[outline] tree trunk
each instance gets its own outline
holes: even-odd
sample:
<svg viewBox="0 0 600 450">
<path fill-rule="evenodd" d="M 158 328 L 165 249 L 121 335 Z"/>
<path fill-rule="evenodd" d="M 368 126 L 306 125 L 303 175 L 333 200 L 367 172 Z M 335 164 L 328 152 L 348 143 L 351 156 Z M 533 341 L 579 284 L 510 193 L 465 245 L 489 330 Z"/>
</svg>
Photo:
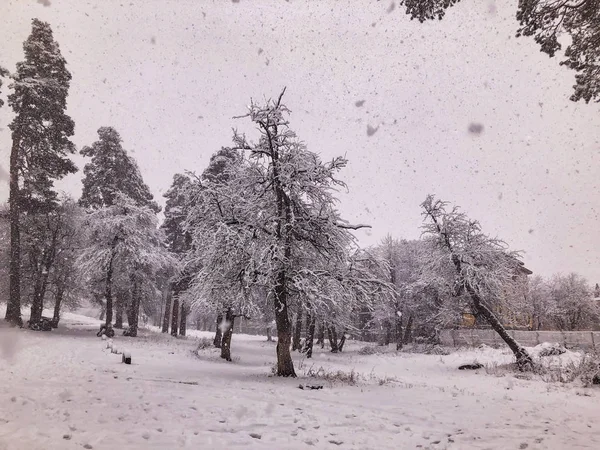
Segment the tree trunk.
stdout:
<svg viewBox="0 0 600 450">
<path fill-rule="evenodd" d="M 169 285 L 164 289 L 166 289 L 165 302 L 165 309 L 163 318 L 162 329 L 162 333 L 168 333 L 169 329 L 169 324 L 171 316 L 171 309 L 172 293 Z"/>
<path fill-rule="evenodd" d="M 275 317 L 277 328 L 277 334 L 278 338 L 276 351 L 277 355 L 277 375 L 287 377 L 296 377 L 290 350 L 290 346 L 292 338 L 291 333 L 291 325 L 288 314 L 287 295 L 285 275 L 285 271 L 280 271 L 277 277 L 277 281 L 274 294 L 274 301 Z"/>
<path fill-rule="evenodd" d="M 298 311 L 296 317 L 296 323 L 294 331 L 292 346 L 292 350 L 300 350 L 301 346 L 300 341 L 301 343 L 302 320 L 302 308 L 299 304 Z"/>
<path fill-rule="evenodd" d="M 513 338 L 508 333 L 504 327 L 489 308 L 485 306 L 476 291 L 472 288 L 470 284 L 466 284 L 466 288 L 472 300 L 477 312 L 486 319 L 491 326 L 500 336 L 509 347 L 515 356 L 517 365 L 520 371 L 530 370 L 534 368 L 533 360 L 526 350 Z"/>
<path fill-rule="evenodd" d="M 109 261 L 109 264 L 107 269 L 105 287 L 106 312 L 105 324 L 107 328 L 111 328 L 112 326 L 113 304 L 112 291 L 113 264 L 114 259 L 115 255 L 114 251 L 117 241 L 116 238 L 113 243 L 113 252 Z"/>
<path fill-rule="evenodd" d="M 306 354 L 307 359 L 312 357 L 313 346 L 313 342 L 315 333 L 316 317 L 309 310 L 307 313 L 307 321 L 308 327 L 304 350 Z"/>
<path fill-rule="evenodd" d="M 128 326 L 131 326 L 134 320 L 134 302 L 135 302 L 134 298 L 136 294 L 135 289 L 135 283 L 133 279 L 131 281 L 132 288 L 131 292 L 128 293 L 128 297 L 126 305 L 124 306 L 127 318 Z"/>
<path fill-rule="evenodd" d="M 412 340 L 412 327 L 414 318 L 412 314 L 410 314 L 408 320 L 405 331 L 404 332 L 403 343 L 406 344 L 410 343 Z"/>
<path fill-rule="evenodd" d="M 384 346 L 388 346 L 391 343 L 392 339 L 392 326 L 391 321 L 387 320 L 386 319 L 385 326 L 385 331 Z"/>
<path fill-rule="evenodd" d="M 271 342 L 273 341 L 272 336 L 272 330 L 271 326 L 267 326 L 267 331 L 266 329 L 267 337 L 267 342 Z"/>
<path fill-rule="evenodd" d="M 323 350 L 325 343 L 325 327 L 324 322 L 321 322 L 319 326 L 318 336 L 317 341 L 317 345 L 320 345 Z"/>
<path fill-rule="evenodd" d="M 36 275 L 36 281 L 34 287 L 34 292 L 33 301 L 31 306 L 30 319 L 30 324 L 38 323 L 42 320 L 43 304 L 49 273 L 48 274 L 49 268 L 45 265 Z"/>
<path fill-rule="evenodd" d="M 330 342 L 330 350 L 333 354 L 338 352 L 338 345 L 337 334 L 336 330 L 334 326 L 329 325 L 327 328 L 329 342 Z"/>
<path fill-rule="evenodd" d="M 57 289 L 55 297 L 55 302 L 52 322 L 52 326 L 53 328 L 57 328 L 60 320 L 60 312 L 62 301 L 64 294 L 64 288 L 61 286 L 57 286 Z"/>
<path fill-rule="evenodd" d="M 182 336 L 186 336 L 187 323 L 188 309 L 183 300 L 181 303 L 180 320 L 179 335 Z"/>
<path fill-rule="evenodd" d="M 342 352 L 344 344 L 345 344 L 346 340 L 346 331 L 344 330 L 342 334 L 342 336 L 339 342 L 338 347 L 338 351 L 341 352 Z"/>
<path fill-rule="evenodd" d="M 10 185 L 9 189 L 10 221 L 10 253 L 9 276 L 9 297 L 5 316 L 5 320 L 14 325 L 22 326 L 20 294 L 20 267 L 21 263 L 20 242 L 20 210 L 19 187 L 19 157 L 20 139 L 16 133 L 14 133 L 12 147 L 10 157 Z"/>
<path fill-rule="evenodd" d="M 177 337 L 178 333 L 179 317 L 180 306 L 179 305 L 179 292 L 174 289 L 172 300 L 173 305 L 172 306 L 171 330 L 171 336 Z"/>
<path fill-rule="evenodd" d="M 396 351 L 402 350 L 403 342 L 402 317 L 399 309 L 398 307 L 396 311 L 395 322 L 395 333 L 396 347 Z"/>
<path fill-rule="evenodd" d="M 106 308 L 104 304 L 103 306 L 102 304 L 99 319 L 100 321 L 104 321 L 106 312 Z"/>
<path fill-rule="evenodd" d="M 223 316 L 220 312 L 217 316 L 216 321 L 216 328 L 215 337 L 213 341 L 213 345 L 217 348 L 221 348 L 222 340 L 222 331 L 221 324 L 223 320 Z"/>
<path fill-rule="evenodd" d="M 119 292 L 116 298 L 115 305 L 115 323 L 114 328 L 121 329 L 123 328 L 123 311 L 124 301 L 123 297 L 122 292 Z"/>
<path fill-rule="evenodd" d="M 133 289 L 131 299 L 131 303 L 130 314 L 128 314 L 128 332 L 129 336 L 133 337 L 137 337 L 138 328 L 139 322 L 139 317 L 141 298 L 141 291 L 140 280 L 136 278 L 134 282 Z"/>
<path fill-rule="evenodd" d="M 233 331 L 235 317 L 232 312 L 231 308 L 228 308 L 226 312 L 225 319 L 225 325 L 222 338 L 221 349 L 221 358 L 222 358 L 228 361 L 232 361 L 231 356 L 231 342 Z"/>
</svg>

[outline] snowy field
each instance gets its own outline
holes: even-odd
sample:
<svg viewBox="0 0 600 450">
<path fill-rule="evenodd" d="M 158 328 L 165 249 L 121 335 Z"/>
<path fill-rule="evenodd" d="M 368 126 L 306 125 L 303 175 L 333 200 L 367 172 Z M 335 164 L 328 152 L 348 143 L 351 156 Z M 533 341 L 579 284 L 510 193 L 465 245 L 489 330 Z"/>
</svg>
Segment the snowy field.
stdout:
<svg viewBox="0 0 600 450">
<path fill-rule="evenodd" d="M 133 365 L 121 364 L 121 355 L 111 354 L 105 342 L 94 336 L 100 321 L 66 312 L 61 327 L 49 333 L 9 329 L 0 324 L 0 450 L 66 449 L 297 449 L 320 448 L 364 449 L 600 449 L 600 389 L 516 378 L 512 373 L 489 373 L 485 370 L 459 372 L 458 365 L 475 361 L 487 364 L 510 362 L 508 352 L 489 348 L 459 351 L 447 356 L 400 353 L 361 355 L 357 351 L 364 344 L 349 342 L 346 352 L 334 355 L 317 348 L 313 360 L 304 360 L 294 351 L 298 379 L 281 379 L 269 376 L 275 357 L 274 345 L 262 337 L 234 334 L 232 348 L 233 363 L 223 362 L 213 348 L 195 353 L 197 338 L 176 339 L 144 329 L 139 338 L 115 337 L 115 344 L 132 353 Z M 325 373 L 341 371 L 358 379 L 355 385 L 307 377 L 310 370 Z M 299 390 L 299 384 L 324 385 L 322 390 Z M 211 334 L 191 332 L 197 337 Z"/>
</svg>

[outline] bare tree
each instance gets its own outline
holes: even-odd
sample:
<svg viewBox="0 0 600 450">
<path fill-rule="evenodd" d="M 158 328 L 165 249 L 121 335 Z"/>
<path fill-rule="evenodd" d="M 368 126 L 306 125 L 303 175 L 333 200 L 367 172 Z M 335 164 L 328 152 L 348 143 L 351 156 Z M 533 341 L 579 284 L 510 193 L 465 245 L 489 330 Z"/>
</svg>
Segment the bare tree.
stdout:
<svg viewBox="0 0 600 450">
<path fill-rule="evenodd" d="M 551 303 L 551 308 L 549 314 L 552 321 L 559 330 L 564 330 L 571 331 L 589 329 L 593 324 L 597 323 L 600 311 L 597 303 L 593 298 L 592 291 L 586 279 L 577 274 L 571 273 L 567 275 L 555 275 L 549 280 L 547 290 Z"/>
</svg>

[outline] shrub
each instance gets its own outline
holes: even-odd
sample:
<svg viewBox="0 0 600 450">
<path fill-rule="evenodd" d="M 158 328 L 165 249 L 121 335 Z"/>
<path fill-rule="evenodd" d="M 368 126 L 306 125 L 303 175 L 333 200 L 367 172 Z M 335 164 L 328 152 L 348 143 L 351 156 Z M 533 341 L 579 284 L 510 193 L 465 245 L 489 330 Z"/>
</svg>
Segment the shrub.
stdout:
<svg viewBox="0 0 600 450">
<path fill-rule="evenodd" d="M 352 385 L 356 385 L 358 382 L 358 375 L 353 369 L 349 372 L 345 372 L 341 370 L 333 371 L 329 371 L 321 367 L 315 371 L 312 366 L 306 371 L 305 375 L 312 378 L 316 378 L 333 383 L 339 383 Z"/>
<path fill-rule="evenodd" d="M 367 345 L 367 346 L 362 347 L 358 350 L 358 354 L 365 355 L 369 355 L 378 354 L 382 352 L 381 349 L 375 346 L 371 346 Z"/>
<path fill-rule="evenodd" d="M 566 349 L 561 344 L 557 343 L 549 344 L 551 343 L 543 343 L 538 347 L 541 347 L 538 354 L 539 357 L 557 356 L 565 353 Z"/>
<path fill-rule="evenodd" d="M 213 340 L 209 338 L 204 337 L 206 338 L 200 338 L 198 342 L 198 347 L 197 345 L 196 351 L 199 351 L 205 349 L 214 347 Z"/>
</svg>

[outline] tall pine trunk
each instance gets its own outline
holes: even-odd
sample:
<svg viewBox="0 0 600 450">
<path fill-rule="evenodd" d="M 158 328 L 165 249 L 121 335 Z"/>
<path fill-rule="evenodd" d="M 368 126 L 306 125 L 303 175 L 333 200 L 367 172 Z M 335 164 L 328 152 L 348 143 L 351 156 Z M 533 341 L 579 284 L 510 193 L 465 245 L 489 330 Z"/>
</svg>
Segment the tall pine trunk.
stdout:
<svg viewBox="0 0 600 450">
<path fill-rule="evenodd" d="M 12 324 L 22 326 L 20 294 L 20 265 L 21 261 L 20 244 L 20 210 L 19 187 L 19 157 L 20 139 L 17 133 L 13 133 L 13 141 L 10 158 L 10 188 L 9 195 L 10 217 L 10 254 L 9 277 L 9 297 L 6 310 L 5 319 Z"/>
<path fill-rule="evenodd" d="M 182 336 L 186 336 L 187 323 L 188 309 L 186 305 L 185 306 L 185 301 L 181 302 L 180 320 L 179 335 Z"/>
<path fill-rule="evenodd" d="M 412 342 L 412 330 L 413 322 L 414 318 L 412 314 L 410 314 L 408 320 L 404 333 L 403 342 L 405 344 Z"/>
<path fill-rule="evenodd" d="M 169 285 L 164 289 L 166 290 L 165 301 L 165 307 L 162 325 L 162 333 L 168 333 L 169 329 L 169 325 L 171 317 L 171 308 L 172 292 Z"/>
<path fill-rule="evenodd" d="M 302 309 L 301 305 L 298 305 L 298 311 L 296 315 L 296 320 L 293 338 L 292 346 L 292 350 L 301 350 L 301 343 L 302 321 Z"/>
<path fill-rule="evenodd" d="M 112 326 L 113 307 L 112 286 L 112 280 L 114 268 L 113 265 L 115 255 L 114 250 L 117 241 L 115 238 L 113 248 L 113 253 L 110 258 L 109 263 L 106 274 L 105 289 L 104 295 L 106 302 L 106 311 L 105 324 L 107 328 L 111 328 Z"/>
<path fill-rule="evenodd" d="M 114 328 L 121 329 L 123 328 L 123 313 L 124 305 L 123 292 L 119 292 L 116 298 L 115 305 L 115 323 Z"/>
<path fill-rule="evenodd" d="M 401 349 L 402 349 L 403 343 L 403 338 L 402 321 L 402 317 L 399 310 L 399 307 L 397 307 L 395 318 L 395 331 L 396 349 L 397 351 Z"/>
<path fill-rule="evenodd" d="M 215 336 L 213 341 L 213 345 L 217 348 L 221 348 L 222 342 L 222 327 L 223 317 L 222 313 L 217 314 L 216 323 L 216 327 Z"/>
<path fill-rule="evenodd" d="M 130 315 L 128 313 L 128 326 L 129 336 L 136 337 L 137 335 L 139 323 L 139 317 L 141 298 L 141 291 L 140 280 L 136 277 L 135 277 L 131 299 Z"/>
<path fill-rule="evenodd" d="M 179 302 L 179 292 L 174 289 L 172 301 L 173 305 L 172 306 L 171 329 L 171 335 L 176 338 L 178 334 L 179 318 L 180 307 Z"/>
<path fill-rule="evenodd" d="M 235 317 L 232 312 L 232 308 L 228 308 L 225 315 L 225 322 L 226 326 L 223 333 L 222 337 L 221 348 L 221 358 L 222 358 L 228 361 L 232 361 L 231 356 L 231 342 L 233 331 Z"/>
</svg>

